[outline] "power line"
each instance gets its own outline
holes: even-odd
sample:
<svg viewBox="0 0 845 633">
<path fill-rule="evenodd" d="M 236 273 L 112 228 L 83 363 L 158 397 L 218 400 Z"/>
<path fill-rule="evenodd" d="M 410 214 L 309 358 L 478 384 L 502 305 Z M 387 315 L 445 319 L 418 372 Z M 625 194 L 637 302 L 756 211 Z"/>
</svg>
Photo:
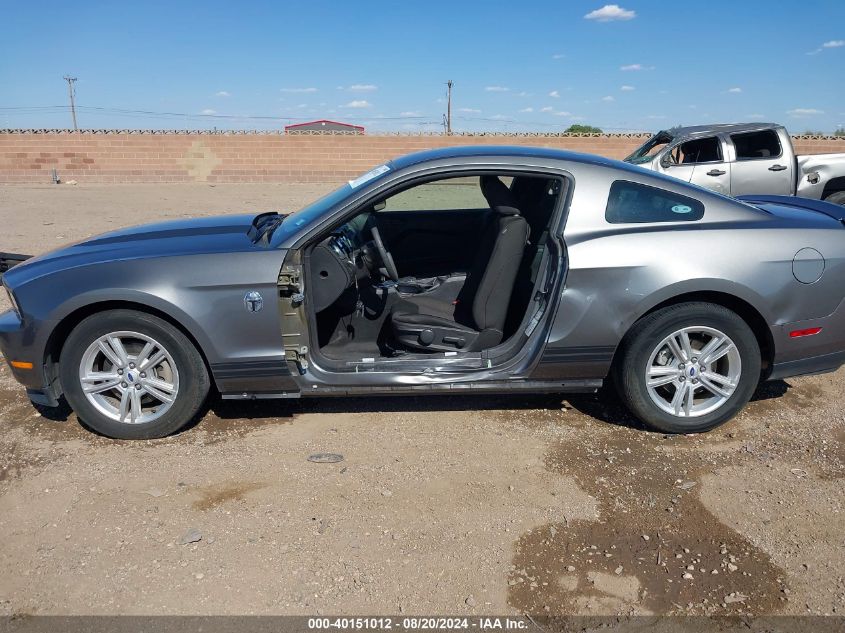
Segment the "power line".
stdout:
<svg viewBox="0 0 845 633">
<path fill-rule="evenodd" d="M 181 112 L 154 111 L 97 106 L 76 106 L 81 111 L 89 111 L 112 115 L 135 115 L 153 117 L 173 117 L 197 119 L 261 120 L 274 121 L 310 121 L 314 117 L 299 117 L 284 115 L 240 115 L 201 113 L 192 114 Z M 0 106 L 0 112 L 10 113 L 29 113 L 53 110 L 54 111 L 66 111 L 70 106 L 57 105 L 55 106 Z M 368 121 L 399 121 L 410 120 L 436 124 L 436 121 L 429 121 L 430 117 L 422 116 L 375 116 L 362 119 Z"/>
<path fill-rule="evenodd" d="M 70 107 L 72 116 L 74 132 L 78 130 L 75 107 L 75 88 L 73 84 L 77 81 L 77 77 L 71 77 L 67 75 L 63 77 L 68 84 L 68 91 L 70 102 Z"/>
<path fill-rule="evenodd" d="M 251 122 L 255 124 L 276 124 L 282 122 L 310 121 L 314 118 L 282 115 L 224 114 L 211 114 L 159 111 L 101 106 L 81 106 L 73 105 L 20 106 L 0 106 L 0 111 L 4 116 L 27 115 L 40 115 L 70 111 L 74 114 L 76 109 L 82 112 L 97 113 L 107 116 L 131 119 L 147 119 L 167 121 L 179 120 L 201 122 L 221 121 L 240 122 Z M 408 122 L 423 126 L 443 125 L 448 134 L 454 133 L 452 125 L 455 121 L 489 123 L 547 128 L 564 128 L 570 126 L 571 122 L 525 121 L 513 118 L 461 116 L 449 116 L 447 121 L 438 121 L 422 115 L 417 116 L 378 116 L 356 119 L 360 123 L 377 124 L 381 122 Z M 615 130 L 631 131 L 631 127 L 619 128 L 600 126 L 604 130 Z"/>
</svg>

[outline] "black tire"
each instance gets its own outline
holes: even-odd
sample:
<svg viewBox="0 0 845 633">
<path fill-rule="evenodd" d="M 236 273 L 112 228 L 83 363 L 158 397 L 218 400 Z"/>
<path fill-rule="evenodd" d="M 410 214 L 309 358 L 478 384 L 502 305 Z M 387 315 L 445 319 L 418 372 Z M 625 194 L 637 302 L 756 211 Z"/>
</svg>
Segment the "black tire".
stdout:
<svg viewBox="0 0 845 633">
<path fill-rule="evenodd" d="M 845 206 L 845 191 L 838 191 L 830 194 L 824 198 L 824 201 Z"/>
<path fill-rule="evenodd" d="M 101 312 L 88 317 L 77 325 L 66 340 L 60 356 L 60 378 L 66 399 L 83 424 L 96 432 L 108 437 L 119 439 L 149 439 L 165 437 L 177 431 L 192 421 L 204 403 L 210 388 L 209 374 L 202 357 L 191 341 L 177 328 L 157 317 L 146 313 L 123 309 Z M 79 370 L 86 349 L 102 336 L 119 331 L 132 331 L 151 337 L 161 344 L 169 353 L 179 372 L 179 388 L 169 409 L 154 421 L 131 424 L 111 419 L 98 410 L 86 397 L 79 376 Z"/>
<path fill-rule="evenodd" d="M 625 338 L 620 348 L 614 375 L 617 389 L 623 401 L 633 414 L 652 429 L 667 433 L 695 433 L 708 431 L 731 419 L 748 402 L 760 380 L 761 366 L 761 353 L 757 339 L 747 323 L 734 312 L 722 306 L 703 302 L 689 302 L 670 306 L 651 313 L 636 323 Z M 660 408 L 651 398 L 646 382 L 647 367 L 652 354 L 663 340 L 684 327 L 702 327 L 715 328 L 730 337 L 739 353 L 741 370 L 735 391 L 717 409 L 696 417 L 676 416 Z"/>
</svg>

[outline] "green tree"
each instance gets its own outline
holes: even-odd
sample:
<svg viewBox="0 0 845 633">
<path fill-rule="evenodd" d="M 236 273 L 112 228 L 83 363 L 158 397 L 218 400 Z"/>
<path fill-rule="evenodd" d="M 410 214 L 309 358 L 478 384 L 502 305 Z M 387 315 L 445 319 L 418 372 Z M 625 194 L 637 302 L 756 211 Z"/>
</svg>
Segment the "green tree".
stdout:
<svg viewBox="0 0 845 633">
<path fill-rule="evenodd" d="M 603 132 L 600 128 L 592 126 L 586 125 L 574 124 L 565 130 L 565 133 L 572 134 L 602 134 Z"/>
<path fill-rule="evenodd" d="M 841 137 L 845 137 L 845 128 L 840 127 L 834 132 L 834 136 Z"/>
</svg>

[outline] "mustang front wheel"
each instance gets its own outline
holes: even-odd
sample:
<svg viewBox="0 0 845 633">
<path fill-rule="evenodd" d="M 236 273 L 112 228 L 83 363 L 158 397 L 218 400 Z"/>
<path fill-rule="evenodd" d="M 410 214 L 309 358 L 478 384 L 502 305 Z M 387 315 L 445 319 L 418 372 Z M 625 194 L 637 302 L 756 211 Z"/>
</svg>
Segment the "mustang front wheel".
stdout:
<svg viewBox="0 0 845 633">
<path fill-rule="evenodd" d="M 144 313 L 120 310 L 96 314 L 82 321 L 73 331 L 64 346 L 60 361 L 61 379 L 67 399 L 82 421 L 95 430 L 110 437 L 125 439 L 141 439 L 165 436 L 181 428 L 197 413 L 209 390 L 209 378 L 203 361 L 193 344 L 180 331 L 161 319 Z"/>
<path fill-rule="evenodd" d="M 647 424 L 660 431 L 676 433 L 699 432 L 709 430 L 733 417 L 749 400 L 760 377 L 760 349 L 753 332 L 737 314 L 721 306 L 703 303 L 687 303 L 668 307 L 651 314 L 636 325 L 623 344 L 617 376 L 617 382 L 621 395 L 632 412 Z"/>
</svg>

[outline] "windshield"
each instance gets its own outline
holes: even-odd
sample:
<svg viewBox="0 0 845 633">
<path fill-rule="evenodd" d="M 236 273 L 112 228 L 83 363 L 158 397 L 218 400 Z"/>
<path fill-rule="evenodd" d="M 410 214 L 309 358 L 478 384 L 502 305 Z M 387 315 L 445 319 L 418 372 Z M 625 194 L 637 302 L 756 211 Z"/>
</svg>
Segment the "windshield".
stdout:
<svg viewBox="0 0 845 633">
<path fill-rule="evenodd" d="M 390 165 L 381 165 L 352 180 L 327 194 L 314 202 L 285 217 L 284 221 L 280 226 L 278 230 L 274 231 L 271 242 L 273 246 L 277 246 L 286 237 L 292 233 L 320 221 L 325 215 L 340 205 L 348 198 L 352 196 L 365 185 L 379 179 L 391 170 Z"/>
<path fill-rule="evenodd" d="M 351 194 L 353 190 L 349 184 L 345 184 L 334 190 L 310 204 L 289 215 L 285 220 L 285 224 L 289 224 L 291 228 L 299 228 L 312 223 L 339 203 Z"/>
<path fill-rule="evenodd" d="M 648 162 L 668 144 L 672 142 L 674 137 L 667 132 L 663 131 L 653 136 L 630 155 L 623 160 L 633 164 L 640 164 Z"/>
</svg>

